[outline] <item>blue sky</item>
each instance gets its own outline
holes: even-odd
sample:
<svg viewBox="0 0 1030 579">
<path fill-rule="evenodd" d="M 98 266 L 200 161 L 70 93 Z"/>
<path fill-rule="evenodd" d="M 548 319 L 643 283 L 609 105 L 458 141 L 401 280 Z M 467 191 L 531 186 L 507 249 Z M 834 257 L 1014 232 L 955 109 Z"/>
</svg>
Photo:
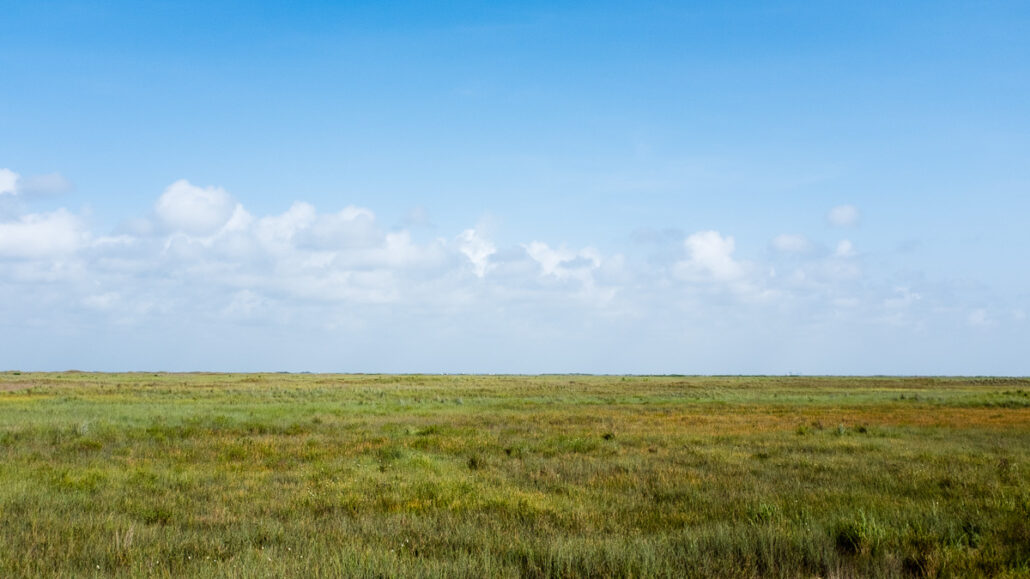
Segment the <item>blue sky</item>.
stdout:
<svg viewBox="0 0 1030 579">
<path fill-rule="evenodd" d="M 114 2 L 2 2 L 0 90 L 0 367 L 27 369 L 510 372 L 1030 374 L 1030 272 L 1030 67 L 1030 8 L 1024 2 L 932 2 L 534 3 Z"/>
</svg>

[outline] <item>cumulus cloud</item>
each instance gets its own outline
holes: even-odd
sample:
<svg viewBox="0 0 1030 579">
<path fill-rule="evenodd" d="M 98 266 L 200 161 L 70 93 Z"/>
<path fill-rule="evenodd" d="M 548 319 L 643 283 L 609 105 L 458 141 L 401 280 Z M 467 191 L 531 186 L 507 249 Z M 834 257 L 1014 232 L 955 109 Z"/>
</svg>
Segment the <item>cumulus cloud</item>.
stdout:
<svg viewBox="0 0 1030 579">
<path fill-rule="evenodd" d="M 991 304 L 994 309 L 977 311 L 978 303 L 942 304 L 939 291 L 917 281 L 867 275 L 852 243 L 845 238 L 825 252 L 802 234 L 784 234 L 769 240 L 770 248 L 791 258 L 748 261 L 737 253 L 762 251 L 760 247 L 740 247 L 732 235 L 712 230 L 676 235 L 671 229 L 652 243 L 631 244 L 628 254 L 541 239 L 499 247 L 487 233 L 487 222 L 430 240 L 417 239 L 406 229 L 385 229 L 371 209 L 354 206 L 325 210 L 300 200 L 277 214 L 253 215 L 224 189 L 194 185 L 182 179 L 155 196 L 154 212 L 108 234 L 92 232 L 83 218 L 66 210 L 0 218 L 0 317 L 63 328 L 81 319 L 84 328 L 124 328 L 133 335 L 148 329 L 188 328 L 177 335 L 195 335 L 195 323 L 244 340 L 266 328 L 272 341 L 280 344 L 288 331 L 293 337 L 326 332 L 330 342 L 348 331 L 360 346 L 368 332 L 380 327 L 383 339 L 366 352 L 393 352 L 394 339 L 418 343 L 427 335 L 442 352 L 453 338 L 456 351 L 500 335 L 518 335 L 521 342 L 562 343 L 613 336 L 605 350 L 622 352 L 633 346 L 619 336 L 640 335 L 641 352 L 686 334 L 705 336 L 714 328 L 738 327 L 743 337 L 773 328 L 823 328 L 833 324 L 911 326 L 935 312 L 950 312 L 950 323 L 1025 327 L 1024 302 Z M 4 186 L 18 191 L 19 176 L 2 173 Z M 16 211 L 25 209 L 18 201 L 8 204 Z"/>
<path fill-rule="evenodd" d="M 295 202 L 284 213 L 255 218 L 237 202 L 230 217 L 218 227 L 221 218 L 193 231 L 206 231 L 204 235 L 184 233 L 182 229 L 168 230 L 163 239 L 159 237 L 162 270 L 178 278 L 202 277 L 206 286 L 222 285 L 229 291 L 251 291 L 258 295 L 277 296 L 281 299 L 266 302 L 294 304 L 308 300 L 321 302 L 394 303 L 408 292 L 417 293 L 420 279 L 447 261 L 446 243 L 438 240 L 425 244 L 414 243 L 408 230 L 385 232 L 378 226 L 374 212 L 365 208 L 348 206 L 337 212 L 322 213 L 309 203 Z M 253 295 L 237 293 L 234 307 L 221 309 L 219 314 L 228 319 L 244 319 L 243 311 L 257 311 L 243 307 Z"/>
<path fill-rule="evenodd" d="M 489 258 L 497 252 L 496 247 L 493 243 L 486 239 L 474 228 L 469 228 L 458 235 L 457 240 L 459 250 L 469 261 L 472 265 L 476 276 L 481 278 L 484 277 L 490 265 Z"/>
<path fill-rule="evenodd" d="M 295 202 L 287 211 L 280 215 L 265 217 L 259 220 L 255 226 L 255 234 L 258 240 L 267 248 L 274 250 L 283 250 L 289 248 L 298 233 L 311 226 L 317 218 L 317 213 L 314 207 L 310 204 L 302 202 Z"/>
<path fill-rule="evenodd" d="M 236 203 L 224 189 L 216 187 L 196 187 L 184 179 L 175 182 L 167 187 L 156 203 L 155 214 L 168 230 L 197 235 L 206 235 L 214 233 L 229 221 L 236 207 Z"/>
<path fill-rule="evenodd" d="M 805 236 L 796 234 L 782 234 L 777 236 L 772 240 L 771 244 L 774 250 L 781 253 L 800 254 L 808 253 L 812 251 L 814 246 Z"/>
<path fill-rule="evenodd" d="M 520 278 L 525 290 L 550 292 L 554 298 L 564 300 L 571 299 L 590 307 L 608 307 L 619 293 L 618 285 L 627 280 L 619 278 L 624 275 L 624 257 L 617 255 L 605 258 L 600 251 L 592 247 L 574 249 L 566 246 L 552 247 L 545 242 L 536 241 L 522 245 L 523 254 L 534 267 L 521 271 L 526 277 Z M 519 269 L 511 267 L 519 262 L 517 257 L 507 265 L 507 273 L 517 273 Z M 518 282 L 520 277 L 509 278 L 509 282 Z"/>
<path fill-rule="evenodd" d="M 830 224 L 836 227 L 851 227 L 857 224 L 860 218 L 860 214 L 858 208 L 853 205 L 839 205 L 831 209 L 827 215 L 827 219 Z"/>
<path fill-rule="evenodd" d="M 733 236 L 722 236 L 719 232 L 710 230 L 695 233 L 688 236 L 683 243 L 688 255 L 687 259 L 679 262 L 676 267 L 677 271 L 681 277 L 693 281 L 733 281 L 741 278 L 744 274 L 744 266 L 732 257 L 736 246 Z"/>
<path fill-rule="evenodd" d="M 596 268 L 601 265 L 601 258 L 599 252 L 592 248 L 585 248 L 577 251 L 564 247 L 552 248 L 546 243 L 535 241 L 524 246 L 529 256 L 539 264 L 544 275 L 562 279 L 573 277 L 582 277 L 582 273 Z"/>
<path fill-rule="evenodd" d="M 17 194 L 17 187 L 19 179 L 19 175 L 10 169 L 4 168 L 0 168 L 0 195 L 13 195 Z"/>
<path fill-rule="evenodd" d="M 353 206 L 349 206 L 334 214 L 317 216 L 306 228 L 301 242 L 314 248 L 332 249 L 369 247 L 378 243 L 382 238 L 382 234 L 377 228 L 373 212 L 367 209 Z"/>
<path fill-rule="evenodd" d="M 80 218 L 63 209 L 54 212 L 24 215 L 14 222 L 0 222 L 0 257 L 36 259 L 67 255 L 75 252 L 85 245 L 89 236 Z"/>
</svg>

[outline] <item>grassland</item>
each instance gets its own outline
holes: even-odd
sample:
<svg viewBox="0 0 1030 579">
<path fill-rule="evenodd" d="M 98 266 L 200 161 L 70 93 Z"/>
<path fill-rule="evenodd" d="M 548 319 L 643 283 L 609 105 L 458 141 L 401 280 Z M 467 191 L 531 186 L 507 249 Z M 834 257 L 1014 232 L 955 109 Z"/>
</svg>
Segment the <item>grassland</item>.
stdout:
<svg viewBox="0 0 1030 579">
<path fill-rule="evenodd" d="M 1029 576 L 1030 561 L 1030 379 L 733 377 L 451 376 L 140 374 L 36 374 L 0 372 L 0 576 L 468 576 L 592 577 L 611 576 Z"/>
</svg>

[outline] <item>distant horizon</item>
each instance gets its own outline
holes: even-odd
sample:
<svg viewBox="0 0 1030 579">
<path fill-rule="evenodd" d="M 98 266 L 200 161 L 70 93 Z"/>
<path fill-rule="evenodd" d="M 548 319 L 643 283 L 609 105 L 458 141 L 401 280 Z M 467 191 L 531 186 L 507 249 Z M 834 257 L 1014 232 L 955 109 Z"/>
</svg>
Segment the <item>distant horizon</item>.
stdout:
<svg viewBox="0 0 1030 579">
<path fill-rule="evenodd" d="M 849 5 L 819 2 L 633 4 L 577 1 L 492 4 L 197 2 L 152 5 L 113 0 L 8 5 L 0 45 L 0 74 L 9 88 L 0 98 L 0 366 L 254 370 L 262 367 L 524 374 L 574 367 L 596 375 L 662 374 L 688 368 L 702 375 L 1024 376 L 1030 374 L 1030 227 L 1030 67 L 1030 4 L 1022 2 Z"/>
<path fill-rule="evenodd" d="M 723 378 L 872 378 L 921 378 L 970 379 L 994 379 L 1013 380 L 1030 379 L 1030 375 L 975 375 L 877 374 L 802 374 L 798 373 L 778 374 L 694 374 L 672 373 L 621 373 L 553 372 L 525 373 L 484 372 L 379 372 L 333 371 L 316 372 L 303 370 L 295 371 L 280 370 L 270 371 L 219 371 L 197 370 L 176 371 L 154 370 L 80 370 L 76 369 L 58 370 L 0 370 L 0 374 L 157 374 L 225 375 L 246 374 L 289 374 L 312 375 L 361 376 L 484 376 L 507 377 L 544 377 L 567 376 L 608 377 Z"/>
</svg>

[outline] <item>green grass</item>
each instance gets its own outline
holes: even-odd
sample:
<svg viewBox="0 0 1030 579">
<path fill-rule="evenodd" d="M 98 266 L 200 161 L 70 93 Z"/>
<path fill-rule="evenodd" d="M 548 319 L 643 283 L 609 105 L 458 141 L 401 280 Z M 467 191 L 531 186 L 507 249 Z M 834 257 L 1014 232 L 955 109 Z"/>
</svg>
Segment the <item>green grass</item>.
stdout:
<svg viewBox="0 0 1030 579">
<path fill-rule="evenodd" d="M 766 377 L 408 376 L 262 374 L 37 374 L 0 372 L 0 576 L 464 576 L 596 577 L 617 576 L 1030 576 L 1030 379 Z"/>
</svg>

